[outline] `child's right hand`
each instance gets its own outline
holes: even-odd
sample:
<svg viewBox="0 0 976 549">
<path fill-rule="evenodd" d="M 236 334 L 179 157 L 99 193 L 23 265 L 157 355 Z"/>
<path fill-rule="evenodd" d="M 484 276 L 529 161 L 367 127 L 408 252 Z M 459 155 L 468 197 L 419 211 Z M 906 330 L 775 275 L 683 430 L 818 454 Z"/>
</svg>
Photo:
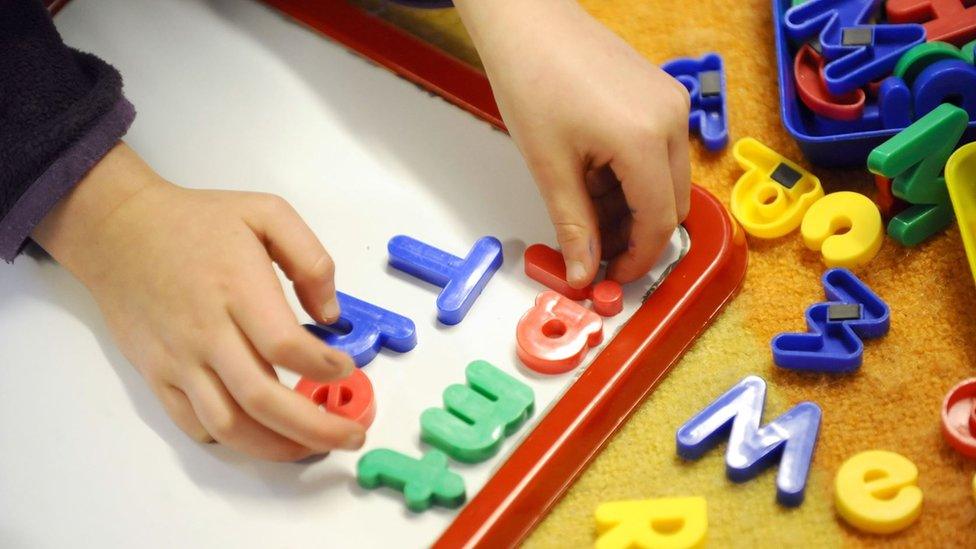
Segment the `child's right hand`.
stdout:
<svg viewBox="0 0 976 549">
<path fill-rule="evenodd" d="M 688 136 L 689 94 L 682 84 L 652 64 L 619 37 L 591 17 L 575 0 L 454 0 L 483 62 L 507 129 L 522 153 L 546 204 L 566 265 L 567 281 L 578 289 L 593 282 L 602 259 L 608 260 L 607 277 L 625 284 L 644 276 L 654 268 L 678 224 L 683 221 L 690 207 L 691 171 Z"/>
<path fill-rule="evenodd" d="M 297 213 L 283 200 L 272 195 L 183 189 L 161 179 L 123 143 L 111 151 L 37 227 L 31 236 L 92 291 L 122 352 L 143 375 L 175 423 L 192 438 L 205 442 L 213 439 L 233 449 L 264 459 L 290 461 L 336 449 L 357 449 L 364 443 L 365 431 L 357 423 L 325 412 L 306 398 L 279 383 L 272 364 L 324 382 L 350 375 L 355 365 L 349 356 L 328 346 L 303 329 L 286 300 L 271 262 L 277 263 L 292 282 L 303 308 L 319 323 L 338 319 L 331 258 Z"/>
</svg>

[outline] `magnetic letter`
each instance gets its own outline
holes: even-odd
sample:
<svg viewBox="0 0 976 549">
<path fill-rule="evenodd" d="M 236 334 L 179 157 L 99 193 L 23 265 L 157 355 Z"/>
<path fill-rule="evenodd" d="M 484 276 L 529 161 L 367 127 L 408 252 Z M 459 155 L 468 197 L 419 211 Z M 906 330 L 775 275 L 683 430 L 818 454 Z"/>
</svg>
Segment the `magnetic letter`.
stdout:
<svg viewBox="0 0 976 549">
<path fill-rule="evenodd" d="M 417 345 L 415 324 L 410 319 L 337 291 L 341 311 L 340 318 L 335 324 L 329 326 L 313 324 L 305 325 L 308 330 L 329 345 L 346 352 L 354 359 L 356 366 L 362 368 L 374 359 L 382 346 L 400 353 L 409 351 Z"/>
<path fill-rule="evenodd" d="M 673 549 L 701 547 L 704 543 L 707 531 L 706 499 L 699 497 L 684 497 L 612 502 L 604 503 L 598 506 L 595 513 L 597 529 L 600 534 L 595 546 L 600 549 L 661 548 Z"/>
<path fill-rule="evenodd" d="M 925 41 L 925 29 L 920 25 L 911 24 L 897 25 L 873 25 L 869 23 L 880 5 L 880 0 L 810 0 L 788 10 L 784 16 L 785 33 L 798 44 L 818 35 L 825 59 L 829 60 L 824 70 L 824 78 L 830 93 L 837 95 L 851 92 L 891 73 L 901 56 L 912 47 Z"/>
<path fill-rule="evenodd" d="M 947 443 L 960 454 L 968 458 L 976 459 L 976 377 L 961 382 L 949 391 L 944 400 L 941 414 L 943 435 Z"/>
<path fill-rule="evenodd" d="M 772 458 L 780 452 L 780 466 L 776 481 L 778 502 L 786 506 L 799 506 L 803 501 L 807 478 L 819 431 L 821 412 L 819 406 L 810 402 L 802 402 L 765 426 L 760 428 L 766 389 L 764 379 L 749 375 L 693 417 L 678 430 L 676 435 L 678 455 L 687 460 L 696 460 L 727 436 L 726 470 L 728 478 L 736 482 L 743 482 L 752 478 L 772 463 Z"/>
<path fill-rule="evenodd" d="M 941 175 L 948 159 L 966 128 L 969 118 L 965 111 L 951 104 L 944 103 L 872 151 L 868 158 L 868 169 L 874 173 L 893 179 L 892 192 L 912 205 L 889 221 L 888 234 L 906 246 L 916 245 L 950 224 L 953 218 L 945 178 Z"/>
<path fill-rule="evenodd" d="M 733 146 L 733 154 L 745 172 L 736 182 L 732 192 L 731 209 L 734 216 L 748 233 L 759 238 L 776 238 L 789 233 L 799 226 L 804 214 L 810 206 L 824 195 L 820 181 L 816 176 L 752 138 L 742 138 Z"/>
<path fill-rule="evenodd" d="M 922 23 L 926 31 L 927 41 L 936 41 L 947 42 L 960 46 L 971 40 L 976 39 L 976 6 L 963 0 L 888 0 L 885 6 L 889 21 L 893 23 L 904 23 L 909 22 Z"/>
<path fill-rule="evenodd" d="M 859 453 L 848 459 L 838 471 L 835 482 L 835 502 L 838 513 L 846 522 L 865 532 L 883 534 L 897 532 L 910 526 L 920 515 L 923 496 L 917 485 L 918 471 L 915 465 L 905 457 L 892 452 L 874 450 Z"/>
<path fill-rule="evenodd" d="M 589 349 L 601 343 L 603 322 L 600 316 L 552 290 L 541 293 L 537 296 L 534 307 L 525 313 L 519 321 L 516 332 L 517 346 L 517 355 L 526 366 L 539 373 L 548 374 L 557 374 L 567 372 L 579 366 Z"/>
<path fill-rule="evenodd" d="M 295 387 L 295 391 L 307 397 L 327 411 L 347 418 L 361 424 L 364 428 L 368 428 L 375 418 L 376 408 L 372 386 L 368 378 L 362 371 L 357 369 L 347 378 L 328 383 L 317 382 L 307 378 L 301 378 Z"/>
<path fill-rule="evenodd" d="M 438 318 L 443 324 L 454 325 L 461 322 L 494 273 L 503 263 L 502 244 L 494 237 L 484 237 L 475 242 L 467 257 L 463 259 L 407 236 L 400 235 L 392 238 L 388 244 L 389 264 L 393 267 L 442 288 L 437 300 Z"/>
<path fill-rule="evenodd" d="M 567 281 L 564 257 L 559 251 L 544 244 L 535 244 L 528 247 L 524 253 L 524 271 L 528 277 L 565 296 L 570 299 L 579 301 L 590 298 L 591 286 L 578 289 L 571 287 Z"/>
<path fill-rule="evenodd" d="M 468 365 L 466 371 L 467 385 L 452 384 L 443 393 L 444 408 L 429 408 L 423 412 L 420 419 L 422 440 L 442 450 L 458 461 L 469 463 L 484 461 L 497 453 L 504 438 L 514 433 L 532 415 L 534 404 L 534 395 L 531 388 L 484 361 L 475 361 Z"/>
<path fill-rule="evenodd" d="M 862 194 L 846 191 L 828 194 L 813 204 L 806 213 L 801 224 L 801 234 L 806 245 L 809 249 L 821 252 L 824 264 L 828 267 L 840 267 L 851 268 L 867 263 L 876 256 L 883 242 L 884 229 L 880 211 L 872 201 Z"/>
<path fill-rule="evenodd" d="M 447 456 L 439 451 L 431 450 L 418 460 L 389 449 L 375 449 L 362 456 L 357 465 L 357 476 L 359 485 L 367 489 L 373 489 L 382 485 L 403 492 L 408 509 L 417 512 L 425 510 L 434 504 L 450 508 L 459 507 L 465 500 L 465 486 L 462 477 L 447 468 Z"/>
<path fill-rule="evenodd" d="M 712 152 L 726 147 L 728 140 L 727 97 L 724 65 L 721 56 L 710 52 L 698 59 L 692 58 L 673 59 L 660 67 L 685 86 L 689 93 L 691 103 L 689 115 L 689 129 L 700 136 L 705 147 Z"/>
<path fill-rule="evenodd" d="M 864 349 L 862 339 L 878 338 L 886 334 L 890 326 L 890 308 L 867 285 L 846 269 L 834 268 L 824 273 L 822 281 L 828 301 L 815 304 L 809 307 L 805 314 L 809 333 L 780 333 L 770 342 L 775 365 L 788 369 L 834 373 L 850 372 L 860 366 Z"/>
<path fill-rule="evenodd" d="M 864 90 L 859 88 L 847 94 L 837 95 L 830 93 L 824 80 L 823 71 L 825 64 L 823 57 L 808 44 L 804 44 L 794 59 L 794 76 L 797 94 L 803 103 L 813 112 L 820 115 L 834 120 L 851 121 L 861 119 L 863 115 L 866 98 Z"/>
</svg>

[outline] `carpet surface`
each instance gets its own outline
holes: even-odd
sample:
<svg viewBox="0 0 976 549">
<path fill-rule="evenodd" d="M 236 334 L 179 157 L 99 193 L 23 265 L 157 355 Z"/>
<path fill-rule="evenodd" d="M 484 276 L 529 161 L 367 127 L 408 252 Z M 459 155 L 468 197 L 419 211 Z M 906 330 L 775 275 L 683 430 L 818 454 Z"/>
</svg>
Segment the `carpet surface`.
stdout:
<svg viewBox="0 0 976 549">
<path fill-rule="evenodd" d="M 955 226 L 916 248 L 903 248 L 887 236 L 879 256 L 857 272 L 892 308 L 891 332 L 882 339 L 867 342 L 863 365 L 857 373 L 839 376 L 803 375 L 779 369 L 772 362 L 768 341 L 780 331 L 805 331 L 803 312 L 808 305 L 824 299 L 819 278 L 824 270 L 818 254 L 805 248 L 797 232 L 769 242 L 750 238 L 750 265 L 743 289 L 604 450 L 528 540 L 527 547 L 580 547 L 592 545 L 596 536 L 593 512 L 601 501 L 699 495 L 708 499 L 709 547 L 819 547 L 823 546 L 976 547 L 976 502 L 971 491 L 976 461 L 966 460 L 945 445 L 940 432 L 940 405 L 948 389 L 965 378 L 976 377 L 976 290 L 967 266 L 958 230 Z M 810 169 L 780 122 L 770 5 L 768 0 L 674 2 L 659 0 L 583 0 L 584 7 L 654 62 L 715 51 L 724 56 L 728 78 L 731 141 L 750 135 Z M 822 406 L 824 417 L 804 505 L 791 510 L 775 503 L 775 467 L 740 485 L 724 477 L 724 443 L 694 463 L 685 463 L 676 457 L 674 435 L 679 425 L 749 373 L 767 379 L 766 422 L 806 399 Z M 884 536 L 862 535 L 836 517 L 833 504 L 833 480 L 840 465 L 852 455 L 871 448 L 899 452 L 917 465 L 924 498 L 921 519 L 902 533 Z M 477 57 L 453 10 L 424 11 L 382 5 L 375 0 L 357 0 L 385 18 L 477 65 Z M 715 155 L 693 143 L 693 179 L 728 204 L 731 189 L 741 172 L 728 149 Z M 838 171 L 815 168 L 827 191 L 851 190 L 874 196 L 873 183 L 865 170 Z"/>
</svg>

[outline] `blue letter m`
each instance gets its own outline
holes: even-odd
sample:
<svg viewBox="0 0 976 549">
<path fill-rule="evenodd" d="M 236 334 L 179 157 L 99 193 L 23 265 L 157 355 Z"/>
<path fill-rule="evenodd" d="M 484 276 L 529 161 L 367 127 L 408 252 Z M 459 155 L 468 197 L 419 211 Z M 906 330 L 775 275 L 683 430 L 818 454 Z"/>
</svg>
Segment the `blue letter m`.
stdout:
<svg viewBox="0 0 976 549">
<path fill-rule="evenodd" d="M 726 455 L 727 477 L 736 482 L 745 482 L 776 461 L 781 461 L 777 477 L 777 499 L 782 505 L 797 506 L 802 503 L 812 455 L 818 435 L 821 416 L 819 405 L 804 401 L 760 429 L 766 390 L 765 381 L 758 377 L 749 375 L 684 424 L 677 432 L 677 452 L 683 459 L 696 460 L 722 440 L 728 437 L 728 446 Z"/>
</svg>

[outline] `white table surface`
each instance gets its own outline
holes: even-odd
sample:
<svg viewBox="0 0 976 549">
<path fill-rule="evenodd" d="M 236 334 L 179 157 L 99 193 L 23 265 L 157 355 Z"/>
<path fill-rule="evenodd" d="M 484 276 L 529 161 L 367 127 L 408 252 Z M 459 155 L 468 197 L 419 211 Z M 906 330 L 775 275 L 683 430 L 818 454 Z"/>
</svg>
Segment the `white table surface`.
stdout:
<svg viewBox="0 0 976 549">
<path fill-rule="evenodd" d="M 522 250 L 531 242 L 552 242 L 552 230 L 519 153 L 505 134 L 249 0 L 74 0 L 56 17 L 57 26 L 69 45 L 98 54 L 116 66 L 124 76 L 126 93 L 140 113 L 126 139 L 163 176 L 187 186 L 272 191 L 290 200 L 329 249 L 338 264 L 337 284 L 342 290 L 411 317 L 418 325 L 419 346 L 405 356 L 383 352 L 366 370 L 375 385 L 379 410 L 366 449 L 384 446 L 416 456 L 426 447 L 419 442 L 419 413 L 440 403 L 440 393 L 449 383 L 463 382 L 463 367 L 473 359 L 486 359 L 533 386 L 537 396 L 537 419 L 573 376 L 542 379 L 515 365 L 513 327 L 540 287 L 520 274 Z M 96 307 L 84 288 L 52 261 L 33 253 L 0 271 L 0 547 L 268 547 L 419 546 L 431 542 L 456 513 L 437 509 L 417 517 L 406 511 L 399 496 L 387 490 L 368 492 L 355 486 L 354 467 L 360 453 L 338 453 L 310 464 L 261 463 L 214 445 L 201 445 L 187 439 L 169 420 L 140 377 L 115 348 Z M 435 322 L 435 289 L 386 267 L 386 240 L 402 231 L 462 255 L 478 236 L 493 234 L 505 244 L 505 263 L 462 324 L 448 329 Z M 451 466 L 465 477 L 471 495 L 499 463 L 498 457 L 477 466 Z M 634 310 L 644 287 L 637 283 L 627 290 L 627 310 Z M 622 314 L 606 324 L 608 337 L 624 321 Z M 507 451 L 529 430 L 525 426 L 503 449 Z"/>
</svg>

